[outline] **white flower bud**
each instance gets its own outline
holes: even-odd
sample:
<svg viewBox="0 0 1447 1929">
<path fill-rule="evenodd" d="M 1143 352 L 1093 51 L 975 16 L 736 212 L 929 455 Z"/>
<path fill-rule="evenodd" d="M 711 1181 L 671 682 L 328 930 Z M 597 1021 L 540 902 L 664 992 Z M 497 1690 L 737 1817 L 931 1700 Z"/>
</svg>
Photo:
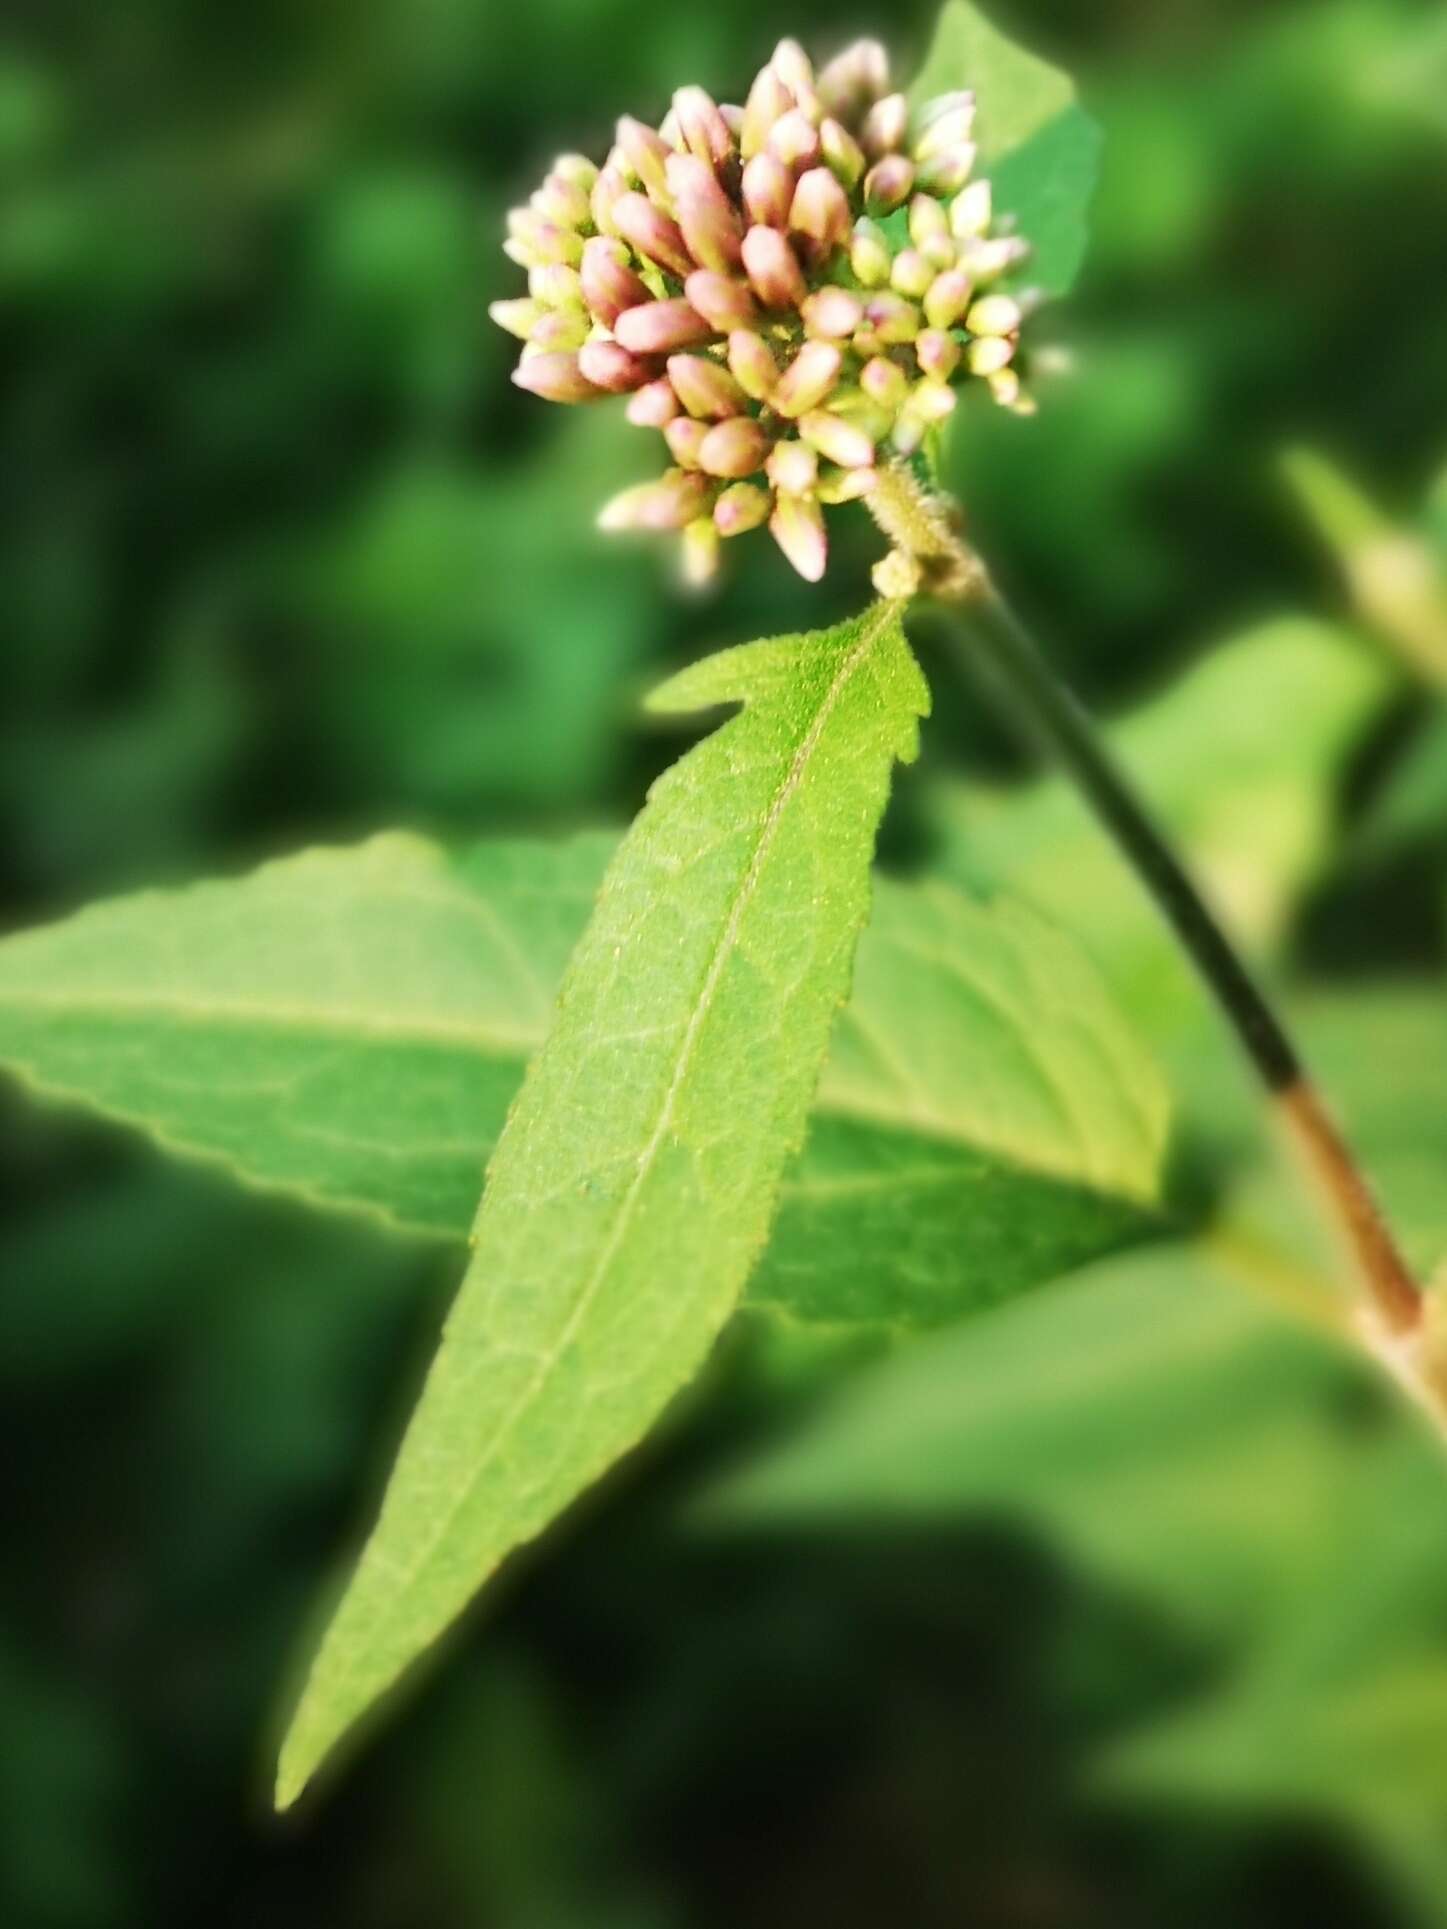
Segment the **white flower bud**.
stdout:
<svg viewBox="0 0 1447 1929">
<path fill-rule="evenodd" d="M 904 94 L 894 93 L 876 101 L 866 115 L 861 132 L 861 143 L 867 156 L 873 161 L 900 150 L 904 141 L 908 124 L 908 105 Z"/>
<path fill-rule="evenodd" d="M 760 526 L 770 514 L 771 500 L 769 492 L 759 485 L 739 482 L 724 490 L 714 505 L 714 522 L 721 535 L 726 538 L 741 534 Z"/>
<path fill-rule="evenodd" d="M 799 420 L 799 431 L 802 439 L 818 453 L 839 466 L 849 468 L 870 466 L 874 459 L 874 444 L 858 425 L 828 411 L 810 411 Z"/>
<path fill-rule="evenodd" d="M 736 379 L 719 363 L 703 356 L 677 354 L 670 357 L 667 363 L 668 376 L 681 403 L 691 416 L 718 419 L 741 414 L 748 399 Z"/>
<path fill-rule="evenodd" d="M 783 553 L 795 570 L 809 582 L 821 580 L 827 566 L 827 535 L 821 510 L 816 502 L 805 496 L 780 494 L 770 524 L 770 530 Z"/>
<path fill-rule="evenodd" d="M 832 343 L 816 340 L 807 340 L 776 384 L 771 405 L 782 415 L 796 417 L 817 407 L 837 384 L 842 365 L 842 354 Z"/>
<path fill-rule="evenodd" d="M 763 338 L 752 330 L 739 330 L 729 334 L 728 357 L 730 370 L 748 396 L 759 401 L 769 401 L 779 376 L 778 366 L 770 349 Z"/>
<path fill-rule="evenodd" d="M 525 359 L 514 369 L 511 379 L 515 385 L 547 400 L 562 403 L 573 403 L 596 399 L 602 392 L 581 373 L 577 352 L 539 353 Z"/>
</svg>

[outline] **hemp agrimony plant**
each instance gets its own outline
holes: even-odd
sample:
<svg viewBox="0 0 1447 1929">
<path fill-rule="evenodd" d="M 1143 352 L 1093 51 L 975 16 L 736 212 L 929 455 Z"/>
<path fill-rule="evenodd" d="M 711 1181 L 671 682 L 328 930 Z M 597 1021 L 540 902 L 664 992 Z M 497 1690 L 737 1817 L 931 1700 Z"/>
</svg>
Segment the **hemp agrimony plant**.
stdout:
<svg viewBox="0 0 1447 1929">
<path fill-rule="evenodd" d="M 742 1304 L 823 1328 L 927 1329 L 1146 1235 L 1158 1225 L 1166 1107 L 1161 1077 L 1072 940 L 1023 908 L 924 883 L 870 886 L 871 857 L 896 763 L 914 758 L 930 698 L 903 628 L 916 599 L 945 611 L 964 661 L 993 681 L 1064 763 L 1201 968 L 1345 1233 L 1360 1288 L 1361 1334 L 1434 1412 L 1441 1382 L 1422 1296 L 1279 1022 L 1094 734 L 995 589 L 938 477 L 941 437 L 965 390 L 1025 414 L 1030 312 L 1075 276 L 1099 141 L 1068 80 L 950 0 L 922 74 L 896 92 L 879 44 L 859 41 L 819 69 L 784 40 L 736 107 L 684 86 L 657 128 L 627 117 L 602 164 L 566 155 L 510 223 L 505 247 L 529 286 L 491 311 L 524 344 L 513 380 L 546 401 L 591 405 L 626 395 L 628 417 L 667 445 L 664 473 L 603 507 L 604 528 L 678 531 L 688 577 L 706 581 L 734 538 L 764 527 L 809 582 L 826 570 L 828 507 L 862 499 L 886 536 L 873 605 L 837 627 L 747 644 L 686 668 L 649 699 L 659 713 L 741 707 L 661 777 L 622 843 L 487 844 L 457 856 L 411 836 L 300 856 L 241 881 L 106 906 L 0 949 L 0 1050 L 42 1089 L 81 1098 L 259 1182 L 467 1247 L 466 1270 L 367 1544 L 316 1653 L 282 1750 L 276 1799 L 290 1804 L 339 1742 L 461 1614 L 487 1577 L 652 1428 Z"/>
</svg>

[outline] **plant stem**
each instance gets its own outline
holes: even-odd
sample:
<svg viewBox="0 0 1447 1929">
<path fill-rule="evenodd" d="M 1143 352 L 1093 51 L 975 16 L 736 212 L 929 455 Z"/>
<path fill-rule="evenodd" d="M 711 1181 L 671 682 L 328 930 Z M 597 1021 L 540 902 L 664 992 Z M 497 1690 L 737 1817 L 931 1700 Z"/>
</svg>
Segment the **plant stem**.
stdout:
<svg viewBox="0 0 1447 1929">
<path fill-rule="evenodd" d="M 1049 666 L 1021 621 L 994 586 L 982 562 L 963 540 L 958 506 L 926 492 L 908 470 L 898 466 L 883 472 L 869 505 L 920 586 L 953 612 L 968 667 L 983 663 L 1003 687 L 1028 729 L 1068 772 L 1177 935 L 1234 1031 L 1265 1089 L 1269 1102 L 1302 1155 L 1355 1262 L 1365 1299 L 1366 1338 L 1441 1421 L 1447 1405 L 1423 1340 L 1424 1302 L 1420 1286 L 1407 1266 L 1350 1148 L 1334 1123 L 1289 1035 L 1175 853 L 1102 740 L 1087 712 Z"/>
<path fill-rule="evenodd" d="M 986 580 L 966 601 L 951 604 L 960 616 L 966 645 L 982 654 L 1032 730 L 1069 773 L 1174 930 L 1234 1030 L 1282 1122 L 1306 1159 L 1347 1240 L 1373 1309 L 1392 1335 L 1412 1333 L 1422 1322 L 1422 1297 L 1351 1151 L 1331 1117 L 1293 1042 L 1180 861 L 1107 749 L 1085 710 L 1046 664 L 1018 617 Z"/>
</svg>

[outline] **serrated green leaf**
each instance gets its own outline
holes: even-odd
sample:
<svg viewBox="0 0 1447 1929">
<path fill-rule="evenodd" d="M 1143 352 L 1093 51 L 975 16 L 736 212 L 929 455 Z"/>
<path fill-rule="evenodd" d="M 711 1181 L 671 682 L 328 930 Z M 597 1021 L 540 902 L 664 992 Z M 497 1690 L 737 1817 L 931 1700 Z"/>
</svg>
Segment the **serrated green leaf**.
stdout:
<svg viewBox="0 0 1447 1929">
<path fill-rule="evenodd" d="M 592 920 L 568 968 L 551 1032 L 531 1066 L 493 1157 L 473 1237 L 474 1253 L 394 1469 L 376 1526 L 318 1652 L 281 1754 L 277 1802 L 291 1802 L 338 1740 L 460 1612 L 502 1557 L 532 1536 L 637 1439 L 696 1368 L 736 1303 L 767 1235 L 784 1164 L 797 1147 L 868 903 L 870 855 L 895 760 L 913 757 L 927 694 L 903 635 L 899 604 L 881 604 L 833 630 L 746 646 L 689 668 L 654 696 L 655 708 L 682 709 L 741 699 L 746 708 L 663 775 L 609 868 Z"/>
<path fill-rule="evenodd" d="M 586 919 L 614 839 L 485 843 L 454 860 L 421 838 L 395 835 L 271 864 L 245 879 L 123 899 L 0 945 L 0 1057 L 43 1093 L 82 1101 L 180 1151 L 221 1161 L 240 1178 L 445 1239 L 466 1236 L 481 1174 L 528 1061 L 542 1041 L 562 966 Z M 851 1002 L 836 1032 L 805 1150 L 785 1179 L 775 1231 L 748 1298 L 807 1320 L 920 1325 L 954 1318 L 1153 1230 L 1167 1114 L 1164 1086 L 1074 939 L 1021 904 L 977 901 L 947 885 L 882 883 L 860 947 Z"/>
<path fill-rule="evenodd" d="M 1098 127 L 1079 105 L 1071 77 L 1007 38 L 966 0 L 950 0 L 940 15 L 931 49 L 909 95 L 914 104 L 955 89 L 974 89 L 977 95 L 976 137 L 981 171 L 992 179 L 997 210 L 1017 217 L 1019 231 L 1033 246 L 1024 278 L 1050 295 L 1064 295 L 1076 278 L 1087 244 L 1086 214 L 1098 174 L 1101 137 Z"/>
</svg>

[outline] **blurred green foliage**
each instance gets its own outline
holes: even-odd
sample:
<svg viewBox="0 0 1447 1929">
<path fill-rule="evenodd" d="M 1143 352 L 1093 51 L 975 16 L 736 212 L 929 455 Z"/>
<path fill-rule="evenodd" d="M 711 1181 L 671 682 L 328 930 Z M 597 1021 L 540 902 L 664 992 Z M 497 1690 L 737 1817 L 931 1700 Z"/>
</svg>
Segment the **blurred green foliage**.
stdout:
<svg viewBox="0 0 1447 1929">
<path fill-rule="evenodd" d="M 1405 1571 L 1416 1646 L 1399 1657 L 1390 1599 L 1350 1657 L 1366 1702 L 1416 1716 L 1360 1748 L 1409 1799 L 1379 1823 L 1325 1758 L 1314 1778 L 1242 1693 L 1281 1666 L 1280 1620 L 1199 1632 L 1141 1558 L 1093 1565 L 1052 1501 L 980 1486 L 925 1525 L 895 1517 L 850 1533 L 708 1537 L 689 1524 L 692 1497 L 824 1370 L 745 1331 L 675 1426 L 516 1568 L 438 1678 L 315 1813 L 283 1828 L 264 1817 L 266 1729 L 283 1663 L 375 1488 L 455 1274 L 409 1246 L 250 1196 L 0 1092 L 0 1496 L 0 1919 L 24 1929 L 321 1922 L 364 1929 L 834 1923 L 1389 1925 L 1447 1921 L 1440 1866 L 1421 1845 L 1447 1828 L 1447 1753 L 1434 1737 L 1443 1652 L 1414 1631 L 1442 1596 L 1442 1532 L 1429 1521 Z M 927 38 L 927 6 L 679 9 L 608 0 L 322 0 L 231 9 L 177 0 L 17 0 L 0 31 L 0 583 L 0 881 L 7 929 L 94 896 L 398 823 L 458 834 L 623 819 L 672 749 L 637 720 L 636 690 L 702 649 L 848 613 L 877 546 L 861 514 L 817 596 L 759 542 L 715 604 L 680 601 L 653 555 L 594 541 L 593 508 L 646 452 L 614 416 L 538 410 L 505 384 L 508 347 L 482 314 L 517 278 L 495 247 L 501 214 L 558 146 L 599 147 L 618 111 L 657 110 L 683 78 L 728 91 L 787 27 L 813 43 L 885 26 L 906 56 Z M 1277 616 L 1332 618 L 1358 634 L 1333 646 L 1390 665 L 1279 477 L 1278 449 L 1301 440 L 1333 453 L 1401 525 L 1427 502 L 1447 423 L 1447 153 L 1441 8 L 1427 0 L 999 1 L 1000 24 L 1075 70 L 1106 135 L 1104 178 L 1081 295 L 1049 323 L 1076 366 L 1045 384 L 1036 421 L 971 415 L 955 442 L 954 475 L 982 541 L 1078 681 L 1111 711 L 1172 682 L 1209 644 Z M 1447 786 L 1440 696 L 1398 679 L 1278 800 L 1292 874 L 1256 939 L 1292 997 L 1332 1001 L 1326 1066 L 1425 1253 L 1444 1236 L 1430 1106 L 1447 914 Z M 1263 1370 L 1261 1437 L 1334 1460 L 1360 1434 L 1395 1468 L 1418 1451 L 1381 1397 L 1297 1341 L 1288 1368 Z M 905 785 L 888 846 L 896 861 L 954 860 L 944 770 L 1003 778 L 1012 760 L 973 699 L 941 686 L 924 765 Z M 1187 1714 L 1218 1729 L 1170 1765 L 1145 1745 Z M 1284 1550 L 1272 1591 L 1332 1589 Z M 1175 1485 L 1206 1504 L 1203 1469 L 1178 1442 Z M 1185 800 L 1198 824 L 1231 824 L 1227 798 Z M 1411 1471 L 1405 1534 L 1436 1491 Z M 1229 1378 L 1200 1434 L 1239 1407 Z M 1440 483 L 1422 526 L 1445 538 Z"/>
</svg>

